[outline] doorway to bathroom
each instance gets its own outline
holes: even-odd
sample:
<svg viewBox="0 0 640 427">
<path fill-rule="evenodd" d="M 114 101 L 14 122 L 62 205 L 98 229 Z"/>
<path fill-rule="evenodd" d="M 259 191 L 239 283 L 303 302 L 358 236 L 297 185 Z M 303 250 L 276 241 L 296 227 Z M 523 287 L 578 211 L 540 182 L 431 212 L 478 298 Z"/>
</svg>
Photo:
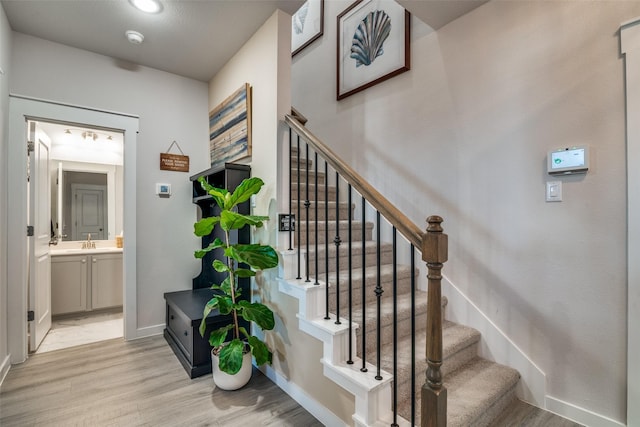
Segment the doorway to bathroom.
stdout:
<svg viewBox="0 0 640 427">
<path fill-rule="evenodd" d="M 41 265 L 41 271 L 51 276 L 51 257 L 48 250 L 34 262 L 31 256 L 26 257 L 32 237 L 26 237 L 23 230 L 27 229 L 29 214 L 30 185 L 27 180 L 32 165 L 28 165 L 28 122 L 37 122 L 64 125 L 73 133 L 85 128 L 90 132 L 107 134 L 113 131 L 123 136 L 121 176 L 122 219 L 116 223 L 116 215 L 107 215 L 105 231 L 112 240 L 121 232 L 131 230 L 121 250 L 121 266 L 118 274 L 120 281 L 122 326 L 120 330 L 126 340 L 136 336 L 136 285 L 135 228 L 136 220 L 135 197 L 136 179 L 135 175 L 136 143 L 139 119 L 135 116 L 122 114 L 11 95 L 10 100 L 10 144 L 8 152 L 8 198 L 13 207 L 8 213 L 8 239 L 15 248 L 8 253 L 8 314 L 11 321 L 8 327 L 8 340 L 12 363 L 18 363 L 25 360 L 29 352 L 30 331 L 34 323 L 51 316 L 51 289 L 42 289 L 38 292 L 29 291 L 30 263 Z M 32 209 L 40 212 L 38 222 L 47 225 L 47 233 L 41 232 L 48 240 L 58 240 L 61 248 L 63 243 L 76 244 L 78 242 L 64 242 L 61 220 L 55 228 L 50 214 L 43 220 L 42 210 Z M 102 295 L 99 291 L 103 288 L 97 287 L 97 301 L 84 300 L 94 304 L 102 310 L 114 306 L 112 294 Z M 86 263 L 103 265 L 100 257 L 90 257 L 86 252 Z M 97 140 L 93 134 L 84 133 L 83 139 Z M 48 188 L 53 180 L 49 174 L 50 183 L 41 187 Z M 93 242 L 98 250 L 102 244 Z M 111 174 L 115 181 L 117 171 Z M 96 274 L 98 280 L 104 274 Z M 30 316 L 23 316 L 26 311 Z"/>
<path fill-rule="evenodd" d="M 49 218 L 50 224 L 49 252 L 50 256 L 50 281 L 49 286 L 51 297 L 51 327 L 41 341 L 30 339 L 29 352 L 41 353 L 110 339 L 123 338 L 122 292 L 122 250 L 117 248 L 115 236 L 122 234 L 123 212 L 123 133 L 74 123 L 64 123 L 45 121 L 33 121 L 40 137 L 46 139 L 49 147 L 48 176 L 50 183 L 44 194 L 35 194 L 34 198 L 41 201 L 50 200 Z M 101 284 L 100 288 L 92 282 L 97 260 L 102 260 L 107 255 L 110 262 L 99 267 L 104 274 L 106 269 L 116 269 L 105 273 L 114 279 L 98 278 Z M 104 292 L 106 288 L 109 293 L 108 301 L 101 300 L 92 292 Z M 87 241 L 98 248 L 87 247 Z M 77 250 L 86 247 L 84 251 Z"/>
</svg>

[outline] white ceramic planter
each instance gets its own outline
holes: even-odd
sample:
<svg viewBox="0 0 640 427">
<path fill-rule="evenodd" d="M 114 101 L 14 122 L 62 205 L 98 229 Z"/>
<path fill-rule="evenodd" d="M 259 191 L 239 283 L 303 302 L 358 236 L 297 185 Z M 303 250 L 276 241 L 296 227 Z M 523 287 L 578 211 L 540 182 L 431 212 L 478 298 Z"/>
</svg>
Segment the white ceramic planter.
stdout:
<svg viewBox="0 0 640 427">
<path fill-rule="evenodd" d="M 252 374 L 252 356 L 250 352 L 244 354 L 242 366 L 239 372 L 234 375 L 227 374 L 219 369 L 219 357 L 212 352 L 212 371 L 214 384 L 219 388 L 225 390 L 236 390 L 241 388 L 249 382 Z"/>
</svg>

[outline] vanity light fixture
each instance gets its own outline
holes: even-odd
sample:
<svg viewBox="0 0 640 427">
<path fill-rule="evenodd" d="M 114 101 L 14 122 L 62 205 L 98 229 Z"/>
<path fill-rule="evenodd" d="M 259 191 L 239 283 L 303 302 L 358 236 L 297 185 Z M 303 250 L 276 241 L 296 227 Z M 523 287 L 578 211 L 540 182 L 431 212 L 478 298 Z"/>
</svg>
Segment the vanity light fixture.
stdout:
<svg viewBox="0 0 640 427">
<path fill-rule="evenodd" d="M 82 133 L 82 138 L 83 138 L 85 142 L 89 142 L 94 141 L 97 139 L 98 139 L 98 134 L 94 132 L 90 131 L 87 131 Z"/>
<path fill-rule="evenodd" d="M 157 0 L 129 0 L 132 5 L 138 9 L 144 12 L 149 13 L 159 13 L 162 9 L 162 4 Z"/>
<path fill-rule="evenodd" d="M 125 32 L 128 41 L 133 44 L 140 44 L 143 42 L 144 38 L 143 34 L 140 33 L 136 31 L 130 30 L 129 30 Z"/>
</svg>

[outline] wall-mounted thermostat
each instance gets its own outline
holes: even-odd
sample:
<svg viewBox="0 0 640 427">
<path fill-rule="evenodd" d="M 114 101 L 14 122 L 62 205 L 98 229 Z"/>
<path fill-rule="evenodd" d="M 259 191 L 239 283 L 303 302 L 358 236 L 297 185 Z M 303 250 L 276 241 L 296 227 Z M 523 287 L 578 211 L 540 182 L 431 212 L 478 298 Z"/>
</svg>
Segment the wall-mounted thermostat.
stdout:
<svg viewBox="0 0 640 427">
<path fill-rule="evenodd" d="M 156 186 L 156 193 L 158 196 L 165 197 L 169 197 L 171 194 L 171 184 L 165 184 L 157 183 Z"/>
<path fill-rule="evenodd" d="M 552 175 L 564 175 L 580 173 L 586 173 L 589 168 L 589 146 L 573 146 L 575 147 L 570 147 L 553 150 L 548 153 L 548 173 Z"/>
</svg>

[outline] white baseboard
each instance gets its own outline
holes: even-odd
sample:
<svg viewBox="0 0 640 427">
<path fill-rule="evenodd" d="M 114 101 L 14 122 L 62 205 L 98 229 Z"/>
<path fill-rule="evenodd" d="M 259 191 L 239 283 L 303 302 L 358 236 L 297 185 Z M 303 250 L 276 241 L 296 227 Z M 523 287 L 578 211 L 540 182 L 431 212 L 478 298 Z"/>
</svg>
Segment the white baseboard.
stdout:
<svg viewBox="0 0 640 427">
<path fill-rule="evenodd" d="M 545 401 L 546 410 L 554 413 L 583 425 L 590 427 L 624 427 L 627 425 L 620 422 L 572 404 L 550 396 L 546 396 Z"/>
<path fill-rule="evenodd" d="M 0 365 L 0 386 L 1 386 L 5 378 L 8 373 L 11 366 L 10 360 L 10 356 L 8 354 L 4 359 Z"/>
<path fill-rule="evenodd" d="M 294 383 L 288 380 L 270 366 L 266 366 L 260 369 L 267 377 L 305 409 L 323 424 L 327 426 L 344 427 L 349 426 L 345 422 L 330 411 L 316 400 L 311 397 L 301 388 Z"/>
<path fill-rule="evenodd" d="M 135 337 L 132 339 L 136 339 L 143 338 L 162 334 L 166 326 L 163 322 L 163 324 L 155 325 L 147 327 L 142 328 L 138 328 L 137 327 Z"/>
<path fill-rule="evenodd" d="M 443 293 L 448 299 L 445 317 L 449 320 L 478 329 L 482 336 L 479 349 L 479 355 L 487 359 L 510 367 L 518 370 L 521 376 L 521 380 L 518 385 L 516 391 L 519 398 L 536 406 L 544 408 L 546 393 L 546 375 L 512 340 L 496 325 L 461 291 L 445 277 L 443 277 Z"/>
</svg>

